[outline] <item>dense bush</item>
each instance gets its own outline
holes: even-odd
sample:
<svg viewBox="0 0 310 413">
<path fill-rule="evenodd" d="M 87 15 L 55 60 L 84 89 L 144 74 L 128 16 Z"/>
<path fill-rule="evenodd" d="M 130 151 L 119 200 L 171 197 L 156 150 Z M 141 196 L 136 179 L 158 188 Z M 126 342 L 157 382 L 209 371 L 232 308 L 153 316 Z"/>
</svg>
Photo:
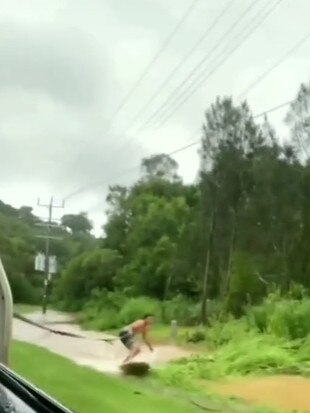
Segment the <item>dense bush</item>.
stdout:
<svg viewBox="0 0 310 413">
<path fill-rule="evenodd" d="M 83 311 L 79 313 L 78 318 L 79 322 L 85 327 L 89 329 L 101 331 L 109 330 L 117 328 L 120 325 L 119 320 L 119 313 L 115 309 L 106 307 L 106 308 L 99 309 L 95 307 L 90 306 L 86 306 Z"/>
<path fill-rule="evenodd" d="M 166 301 L 162 304 L 162 322 L 169 322 L 172 320 L 177 320 L 179 324 L 190 326 L 191 325 L 198 325 L 199 321 L 201 306 L 199 302 L 194 302 L 185 297 L 181 295 L 177 295 L 172 300 Z"/>
<path fill-rule="evenodd" d="M 90 297 L 85 304 L 81 305 L 81 309 L 79 312 L 79 321 L 86 327 L 100 330 L 104 330 L 116 328 L 126 325 L 148 313 L 154 314 L 157 322 L 168 323 L 176 319 L 179 325 L 198 325 L 199 305 L 179 295 L 174 299 L 163 303 L 148 297 L 130 297 L 119 292 L 110 292 L 106 290 L 102 290 L 94 289 Z"/>
<path fill-rule="evenodd" d="M 221 346 L 226 344 L 232 341 L 232 340 L 241 339 L 251 330 L 247 323 L 244 319 L 234 320 L 236 319 L 231 318 L 224 323 L 220 322 L 213 322 L 212 327 L 207 329 L 207 335 L 208 345 L 216 347 Z"/>
<path fill-rule="evenodd" d="M 105 290 L 94 289 L 91 293 L 89 300 L 83 305 L 78 315 L 79 322 L 86 328 L 103 331 L 106 330 L 113 329 L 119 326 L 119 311 L 125 299 L 123 295 Z"/>
<path fill-rule="evenodd" d="M 93 291 L 104 290 L 112 290 L 113 282 L 116 272 L 120 265 L 121 259 L 119 253 L 113 250 L 96 248 L 98 249 L 79 255 L 70 262 L 62 274 L 57 283 L 55 290 L 55 296 L 57 300 L 62 302 L 68 310 L 73 311 L 81 310 L 91 299 Z"/>
<path fill-rule="evenodd" d="M 187 334 L 186 337 L 186 341 L 189 343 L 198 343 L 203 341 L 206 339 L 206 335 L 204 331 L 200 329 L 199 329 Z"/>
<path fill-rule="evenodd" d="M 132 322 L 136 319 L 142 318 L 145 314 L 149 313 L 153 314 L 156 318 L 160 317 L 160 304 L 158 301 L 145 297 L 129 298 L 122 294 L 115 292 L 101 291 L 96 290 L 92 292 L 91 299 L 83 306 L 78 318 L 82 325 L 88 328 L 92 328 L 98 330 L 105 330 L 117 328 L 124 326 Z"/>
<path fill-rule="evenodd" d="M 310 298 L 306 297 L 302 299 L 286 298 L 281 298 L 274 294 L 265 299 L 263 303 L 259 306 L 254 307 L 248 310 L 246 315 L 248 322 L 251 327 L 256 327 L 261 332 L 267 332 L 274 335 L 292 340 L 306 337 L 310 332 Z"/>
<path fill-rule="evenodd" d="M 298 375 L 310 376 L 310 364 L 309 359 L 310 343 L 309 339 L 300 343 L 290 342 L 283 339 L 276 338 L 270 335 L 252 332 L 253 333 L 243 334 L 242 338 L 234 339 L 220 347 L 211 354 L 200 356 L 195 356 L 190 358 L 177 361 L 172 363 L 165 368 L 158 371 L 159 379 L 167 385 L 188 388 L 193 387 L 198 380 L 214 380 L 232 376 L 236 377 L 254 374 L 271 375 L 279 374 L 290 375 Z"/>
<path fill-rule="evenodd" d="M 9 280 L 12 292 L 14 303 L 36 304 L 40 303 L 42 293 L 42 289 L 33 285 L 26 276 L 19 274 L 13 274 L 9 276 Z"/>
<path fill-rule="evenodd" d="M 284 340 L 276 339 L 272 336 L 254 333 L 248 333 L 240 339 L 233 340 L 221 347 L 211 355 L 205 356 L 196 356 L 186 360 L 182 360 L 174 363 L 159 372 L 161 379 L 168 385 L 188 386 L 190 382 L 199 379 L 206 379 L 208 380 L 222 378 L 229 376 L 240 376 L 252 374 L 293 374 L 300 373 L 305 374 L 310 372 L 310 366 L 301 361 L 298 356 L 298 352 L 289 347 Z"/>
<path fill-rule="evenodd" d="M 134 320 L 142 317 L 148 313 L 153 314 L 157 319 L 160 315 L 160 305 L 158 301 L 145 297 L 139 297 L 137 298 L 131 298 L 126 301 L 120 310 L 119 319 L 120 323 L 126 325 L 130 323 Z"/>
</svg>

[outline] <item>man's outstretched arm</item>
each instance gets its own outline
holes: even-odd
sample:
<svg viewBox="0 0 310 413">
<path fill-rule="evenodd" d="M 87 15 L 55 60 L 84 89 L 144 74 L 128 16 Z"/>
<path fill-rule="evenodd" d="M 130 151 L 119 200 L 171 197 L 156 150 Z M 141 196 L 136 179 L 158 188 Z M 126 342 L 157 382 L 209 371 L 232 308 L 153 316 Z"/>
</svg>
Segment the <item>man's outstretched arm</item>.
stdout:
<svg viewBox="0 0 310 413">
<path fill-rule="evenodd" d="M 142 335 L 144 343 L 147 345 L 151 352 L 152 350 L 153 352 L 153 348 L 149 340 L 147 331 L 145 331 Z"/>
</svg>

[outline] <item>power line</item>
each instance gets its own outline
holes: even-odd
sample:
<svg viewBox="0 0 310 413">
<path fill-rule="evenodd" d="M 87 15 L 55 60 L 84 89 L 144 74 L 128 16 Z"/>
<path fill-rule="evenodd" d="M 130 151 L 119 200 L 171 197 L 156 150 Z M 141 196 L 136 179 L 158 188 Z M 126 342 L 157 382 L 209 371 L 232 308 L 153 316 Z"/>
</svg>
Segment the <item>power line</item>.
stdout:
<svg viewBox="0 0 310 413">
<path fill-rule="evenodd" d="M 193 54 L 197 48 L 207 37 L 218 23 L 224 16 L 232 6 L 236 0 L 229 0 L 225 5 L 225 6 L 212 22 L 212 23 L 202 35 L 190 49 L 188 52 L 181 60 L 173 69 L 156 90 L 155 92 L 140 109 L 132 119 L 126 129 L 129 130 L 153 102 L 156 98 L 170 81 L 173 77 L 190 58 Z M 116 153 L 125 149 L 128 144 L 133 139 L 129 138 L 113 152 Z"/>
<path fill-rule="evenodd" d="M 221 43 L 231 32 L 253 8 L 256 5 L 253 3 L 249 6 L 248 6 L 234 22 L 211 50 L 189 74 L 185 80 L 177 87 L 177 89 L 183 86 L 192 76 L 197 70 L 212 54 L 221 44 Z M 263 8 L 260 8 L 258 13 L 256 13 L 254 17 L 246 26 L 241 33 L 243 35 L 245 30 L 248 37 L 269 15 L 282 0 L 278 0 L 268 8 L 266 13 L 261 16 L 262 12 L 266 11 L 266 4 L 265 2 Z M 231 54 L 247 40 L 247 36 L 245 39 L 241 39 L 241 43 L 239 42 L 235 48 L 226 56 L 226 59 L 222 60 L 220 63 L 209 75 L 213 74 L 218 68 L 222 64 L 229 58 Z M 259 17 L 258 24 L 252 28 L 253 21 L 256 21 L 257 17 Z M 234 39 L 239 37 L 240 31 Z M 173 94 L 168 97 L 168 102 Z M 251 31 L 246 31 L 249 27 Z M 143 125 L 139 130 L 143 129 Z M 167 100 L 164 104 L 164 107 L 167 102 Z M 163 108 L 161 107 L 159 111 Z M 131 140 L 130 138 L 127 142 Z M 189 88 L 191 88 L 191 84 Z"/>
<path fill-rule="evenodd" d="M 160 93 L 180 69 L 190 58 L 197 49 L 197 48 L 208 36 L 232 6 L 236 0 L 229 0 L 225 5 L 224 9 L 216 16 L 212 23 L 202 35 L 190 49 L 186 55 L 177 64 L 169 74 L 164 80 L 159 87 L 146 103 L 142 106 L 138 112 L 131 121 L 129 127 L 126 129 L 130 129 L 133 125 L 141 116 L 153 102 Z"/>
<path fill-rule="evenodd" d="M 200 0 L 192 0 L 191 4 L 185 11 L 180 20 L 179 20 L 162 45 L 145 68 L 136 81 L 127 93 L 123 98 L 116 109 L 112 114 L 107 121 L 108 128 L 111 124 L 118 115 L 127 104 L 131 97 L 141 84 L 157 61 L 160 57 L 168 45 L 174 37 L 190 15 Z M 78 155 L 77 159 L 73 163 L 73 165 L 78 162 L 81 155 Z M 89 141 L 88 143 L 85 145 L 89 145 Z"/>
<path fill-rule="evenodd" d="M 77 190 L 69 194 L 65 198 L 65 200 L 68 200 L 75 196 L 79 195 L 79 194 L 90 190 L 105 184 L 105 181 L 99 180 L 89 185 L 78 188 Z M 265 111 L 253 116 L 253 120 L 263 116 L 281 109 L 289 105 L 294 102 L 294 100 L 290 100 L 266 110 Z M 176 154 L 184 151 L 188 149 L 201 143 L 200 138 L 181 147 L 175 149 L 167 154 L 168 156 L 172 156 Z M 116 178 L 120 177 L 126 174 L 134 171 L 140 168 L 140 165 L 135 165 L 124 170 L 119 174 L 116 175 Z M 198 131 L 195 135 L 199 133 Z"/>
<path fill-rule="evenodd" d="M 183 87 L 210 58 L 213 54 L 221 45 L 221 44 L 231 33 L 238 25 L 251 10 L 256 6 L 257 2 L 254 2 L 249 5 L 233 23 L 229 28 L 213 47 L 200 61 L 190 72 L 187 76 L 172 92 L 166 99 L 162 105 L 141 125 L 137 132 L 137 135 L 148 126 L 156 117 L 169 103 L 171 99 L 173 99 L 175 94 Z"/>
<path fill-rule="evenodd" d="M 224 63 L 231 54 L 244 43 L 244 42 L 253 32 L 270 14 L 283 0 L 279 0 L 271 6 L 263 16 L 257 23 L 254 27 L 252 27 L 248 34 L 246 38 L 241 39 L 241 42 L 238 43 L 236 47 L 233 48 L 230 52 L 220 63 L 217 67 L 221 66 L 220 65 Z M 88 188 L 82 188 L 79 189 L 72 194 L 71 194 L 67 197 L 70 197 L 79 193 L 82 192 Z M 209 72 L 207 78 L 217 70 L 217 68 L 216 67 L 210 74 Z M 103 182 L 99 180 L 99 182 L 95 184 L 95 186 L 99 185 Z M 124 173 L 129 172 L 133 169 L 131 168 L 125 171 L 124 172 Z M 181 148 L 177 150 L 178 152 L 184 149 L 182 148 Z M 248 10 L 247 8 L 246 11 L 242 14 L 244 15 Z M 204 81 L 207 79 L 201 79 Z M 181 102 L 182 105 L 185 102 Z M 187 99 L 191 96 L 190 94 Z M 200 82 L 198 86 L 201 84 Z M 195 90 L 191 93 L 192 94 Z M 189 147 L 192 146 L 191 144 Z"/>
<path fill-rule="evenodd" d="M 177 24 L 167 38 L 161 47 L 146 67 L 135 83 L 129 91 L 125 96 L 116 110 L 108 122 L 112 122 L 115 118 L 125 106 L 135 91 L 137 89 L 148 74 L 152 67 L 156 62 L 159 58 L 167 46 L 184 23 L 190 15 L 200 0 L 194 0 L 187 9 Z"/>
<path fill-rule="evenodd" d="M 275 9 L 283 0 L 278 0 L 263 16 L 257 23 L 257 24 L 253 26 L 246 36 L 242 38 L 240 42 L 221 60 L 218 65 L 204 76 L 200 76 L 200 81 L 198 81 L 192 90 L 190 86 L 185 92 L 189 91 L 189 93 L 182 101 L 176 102 L 177 104 L 170 113 L 163 118 L 161 122 L 157 127 L 155 131 L 162 127 L 172 115 L 184 105 L 188 100 L 198 89 L 201 86 L 225 63 L 234 52 L 238 49 L 247 41 L 250 36 L 269 16 Z"/>
<path fill-rule="evenodd" d="M 291 55 L 303 45 L 310 37 L 310 32 L 308 32 L 306 36 L 303 37 L 290 49 L 273 65 L 262 74 L 254 81 L 239 95 L 237 99 L 239 99 L 247 94 L 259 84 L 263 80 L 277 68 Z"/>
<path fill-rule="evenodd" d="M 254 119 L 257 118 L 264 116 L 270 113 L 274 112 L 283 108 L 293 103 L 295 101 L 293 100 L 289 100 L 291 101 L 287 101 L 268 110 L 260 113 L 254 116 Z"/>
<path fill-rule="evenodd" d="M 169 114 L 164 118 L 162 122 L 155 130 L 159 129 L 192 95 L 197 89 L 201 85 L 219 69 L 226 61 L 248 38 L 269 16 L 283 0 L 279 0 L 266 9 L 266 3 L 246 26 L 246 27 L 234 37 L 234 40 L 240 38 L 240 34 L 245 35 L 237 45 L 230 50 L 228 54 L 223 58 L 215 68 L 208 72 L 206 77 L 204 72 L 200 73 L 200 74 L 193 83 L 188 86 L 180 95 L 176 97 L 176 101 L 177 107 Z M 174 92 L 182 87 L 197 69 L 197 65 L 192 72 L 188 76 L 170 95 L 159 109 L 148 118 L 146 122 L 142 125 L 138 131 L 139 134 L 158 114 L 160 114 L 174 96 Z M 212 53 L 220 44 L 231 31 L 238 22 L 251 10 L 251 6 L 244 11 L 244 13 L 233 24 L 216 45 L 205 57 L 203 60 L 210 56 Z M 180 102 L 178 102 L 178 98 L 182 97 L 186 92 L 190 92 L 188 96 Z M 256 23 L 253 28 L 253 22 L 257 22 Z M 194 85 L 194 90 L 191 89 Z M 262 16 L 261 13 L 265 11 Z M 128 139 L 127 142 L 131 140 L 132 139 Z M 198 66 L 202 63 L 200 62 Z M 217 57 L 221 57 L 221 55 Z M 195 86 L 196 81 L 196 88 Z"/>
<path fill-rule="evenodd" d="M 270 113 L 274 112 L 283 108 L 287 106 L 292 103 L 293 103 L 293 100 L 291 100 L 283 103 L 265 111 L 260 113 L 253 116 L 253 119 L 256 119 L 260 117 L 265 116 Z M 172 151 L 173 152 L 168 153 L 169 156 L 172 156 L 180 152 L 182 152 L 188 149 L 201 143 L 201 139 L 199 139 L 189 143 L 188 144 L 177 149 Z M 197 134 L 200 132 L 198 131 L 196 134 Z"/>
</svg>

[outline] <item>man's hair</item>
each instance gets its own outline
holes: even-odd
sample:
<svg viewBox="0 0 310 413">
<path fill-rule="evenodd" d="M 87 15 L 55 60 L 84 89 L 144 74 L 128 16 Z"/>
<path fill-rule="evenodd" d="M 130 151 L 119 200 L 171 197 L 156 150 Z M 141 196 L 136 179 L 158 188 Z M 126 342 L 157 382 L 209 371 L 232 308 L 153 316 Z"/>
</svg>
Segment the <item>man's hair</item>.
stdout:
<svg viewBox="0 0 310 413">
<path fill-rule="evenodd" d="M 143 318 L 144 320 L 148 318 L 153 316 L 153 314 L 149 313 L 148 313 L 144 315 Z"/>
</svg>

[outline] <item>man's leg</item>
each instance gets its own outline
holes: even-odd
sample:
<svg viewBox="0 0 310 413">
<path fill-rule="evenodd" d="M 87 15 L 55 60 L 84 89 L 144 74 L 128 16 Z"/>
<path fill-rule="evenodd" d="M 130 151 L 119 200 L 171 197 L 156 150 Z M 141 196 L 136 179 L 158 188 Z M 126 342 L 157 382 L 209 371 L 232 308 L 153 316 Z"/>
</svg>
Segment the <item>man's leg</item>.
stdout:
<svg viewBox="0 0 310 413">
<path fill-rule="evenodd" d="M 125 364 L 127 363 L 139 354 L 140 352 L 141 351 L 139 346 L 135 345 L 130 349 L 130 351 L 128 355 L 123 362 L 123 364 Z"/>
</svg>

